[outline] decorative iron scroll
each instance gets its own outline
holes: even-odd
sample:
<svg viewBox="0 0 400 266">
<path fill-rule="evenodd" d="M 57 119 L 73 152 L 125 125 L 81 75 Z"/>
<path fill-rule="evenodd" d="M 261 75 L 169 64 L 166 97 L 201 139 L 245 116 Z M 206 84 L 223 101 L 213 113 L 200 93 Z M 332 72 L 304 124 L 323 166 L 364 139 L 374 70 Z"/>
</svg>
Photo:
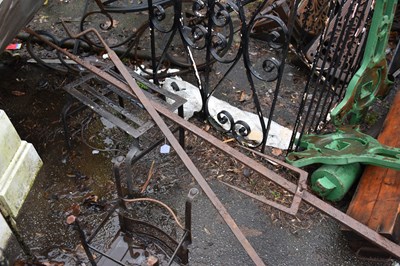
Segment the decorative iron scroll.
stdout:
<svg viewBox="0 0 400 266">
<path fill-rule="evenodd" d="M 342 80 L 352 78 L 347 75 L 347 72 L 353 69 L 357 65 L 357 60 L 345 60 L 352 58 L 358 58 L 362 49 L 358 49 L 359 45 L 364 42 L 367 21 L 369 8 L 372 4 L 372 0 L 361 0 L 355 5 L 350 1 L 346 1 L 338 12 L 327 26 L 322 38 L 316 38 L 308 47 L 304 49 L 304 52 L 308 61 L 312 62 L 315 56 L 319 46 L 322 46 L 320 58 L 317 62 L 318 67 L 321 68 L 323 64 L 325 69 L 329 68 L 331 62 L 335 62 L 335 66 L 340 70 L 335 72 L 339 73 L 341 68 L 343 69 L 342 74 L 339 78 Z M 349 31 L 349 36 L 354 36 L 357 38 L 351 42 L 344 42 L 343 37 L 343 31 Z M 340 51 L 344 54 L 348 54 L 349 58 L 344 58 L 336 62 L 334 56 L 337 55 L 337 51 Z M 326 57 L 327 64 L 322 63 Z M 328 20 L 321 23 L 327 24 Z M 347 23 L 352 20 L 351 24 Z M 331 3 L 335 1 L 327 1 Z M 325 6 L 329 7 L 329 3 Z"/>
<path fill-rule="evenodd" d="M 238 1 L 234 3 L 230 1 L 226 3 L 211 1 L 205 2 L 198 0 L 193 5 L 194 16 L 198 19 L 207 17 L 204 25 L 182 25 L 181 31 L 184 39 L 190 48 L 199 50 L 204 49 L 206 54 L 206 62 L 217 62 L 226 66 L 225 71 L 216 84 L 211 85 L 210 79 L 211 71 L 211 64 L 206 65 L 203 79 L 198 79 L 204 105 L 203 110 L 207 118 L 216 128 L 229 134 L 242 144 L 247 146 L 254 147 L 265 145 L 267 123 L 263 116 L 263 112 L 258 95 L 258 90 L 254 84 L 254 78 L 266 82 L 275 82 L 281 74 L 286 55 L 284 51 L 289 42 L 289 31 L 286 24 L 278 17 L 270 14 L 260 15 L 260 11 L 268 1 L 261 3 L 250 18 L 246 18 L 246 11 L 242 2 Z M 228 110 L 211 108 L 212 99 L 229 75 L 239 62 L 244 65 L 253 100 L 258 121 L 252 121 L 252 127 L 249 122 L 238 119 Z M 261 60 L 254 60 L 250 54 L 251 39 L 250 34 L 255 24 L 260 20 L 267 21 L 272 26 L 264 31 L 266 38 L 265 42 L 270 50 L 269 54 Z M 254 139 L 254 123 L 258 124 L 257 137 Z M 239 43 L 234 43 L 234 39 L 240 39 Z"/>
<path fill-rule="evenodd" d="M 163 78 L 169 75 L 168 69 L 174 66 L 181 68 L 173 75 L 179 75 L 197 86 L 201 95 L 203 115 L 213 126 L 229 135 L 243 145 L 254 148 L 259 147 L 264 151 L 267 144 L 275 137 L 270 131 L 274 119 L 280 114 L 277 110 L 279 100 L 282 96 L 281 90 L 283 86 L 285 64 L 288 59 L 289 50 L 294 51 L 308 66 L 308 80 L 305 84 L 303 95 L 297 95 L 298 104 L 293 104 L 290 108 L 294 110 L 293 121 L 285 124 L 293 130 L 291 147 L 298 133 L 317 131 L 325 123 L 332 106 L 342 98 L 346 82 L 354 73 L 362 50 L 367 24 L 368 16 L 373 0 L 354 1 L 294 0 L 235 1 L 201 0 L 148 0 L 139 2 L 125 1 L 104 1 L 88 1 L 92 8 L 86 7 L 80 23 L 81 31 L 93 26 L 102 34 L 108 45 L 117 51 L 122 48 L 121 57 L 133 55 L 134 63 L 147 78 L 152 79 L 156 85 L 160 85 Z M 241 80 L 245 100 L 224 99 L 224 92 L 235 90 L 234 86 L 228 82 L 237 70 L 244 72 L 246 80 Z M 141 17 L 138 23 L 139 27 L 129 30 L 119 26 L 117 15 Z M 79 43 L 83 46 L 100 50 L 104 47 L 89 33 Z M 238 107 L 252 113 L 251 118 L 236 115 L 235 111 Z M 220 105 L 216 98 L 227 101 L 233 108 Z M 74 51 L 80 52 L 74 45 Z"/>
</svg>

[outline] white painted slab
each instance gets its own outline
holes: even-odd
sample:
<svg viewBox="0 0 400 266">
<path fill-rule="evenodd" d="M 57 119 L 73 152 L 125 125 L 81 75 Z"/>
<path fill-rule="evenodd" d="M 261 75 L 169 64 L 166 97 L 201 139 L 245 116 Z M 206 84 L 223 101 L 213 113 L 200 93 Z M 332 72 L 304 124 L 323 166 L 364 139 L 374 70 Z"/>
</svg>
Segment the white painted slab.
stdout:
<svg viewBox="0 0 400 266">
<path fill-rule="evenodd" d="M 35 179 L 43 163 L 32 144 L 28 143 L 25 141 L 20 141 L 22 142 L 4 174 L 0 178 L 0 208 L 13 217 L 17 217 L 19 211 L 28 194 Z"/>
<path fill-rule="evenodd" d="M 12 234 L 12 232 L 5 220 L 2 216 L 1 214 L 0 217 L 0 249 L 1 247 L 4 251 L 5 249 L 8 241 Z"/>
<path fill-rule="evenodd" d="M 9 119 L 3 110 L 0 110 L 0 178 L 4 174 L 18 149 L 21 143 L 21 140 L 17 132 Z"/>
<path fill-rule="evenodd" d="M 263 135 L 259 116 L 250 112 L 244 111 L 226 102 L 211 96 L 208 102 L 208 108 L 209 114 L 218 124 L 218 121 L 216 117 L 219 112 L 223 111 L 227 111 L 231 114 L 235 121 L 241 120 L 246 122 L 249 126 L 252 132 L 245 138 L 261 143 Z M 187 100 L 183 107 L 184 107 L 184 114 L 186 120 L 192 117 L 195 112 L 199 112 L 202 108 L 202 100 L 199 88 L 185 81 L 178 77 L 166 78 L 162 88 L 178 95 Z M 269 146 L 281 149 L 287 149 L 290 143 L 292 132 L 293 131 L 273 121 L 272 120 L 266 145 Z M 177 91 L 174 90 L 171 85 L 174 81 L 181 90 Z M 220 126 L 229 130 L 230 124 L 220 124 Z M 264 117 L 264 123 L 268 124 L 268 119 Z"/>
</svg>

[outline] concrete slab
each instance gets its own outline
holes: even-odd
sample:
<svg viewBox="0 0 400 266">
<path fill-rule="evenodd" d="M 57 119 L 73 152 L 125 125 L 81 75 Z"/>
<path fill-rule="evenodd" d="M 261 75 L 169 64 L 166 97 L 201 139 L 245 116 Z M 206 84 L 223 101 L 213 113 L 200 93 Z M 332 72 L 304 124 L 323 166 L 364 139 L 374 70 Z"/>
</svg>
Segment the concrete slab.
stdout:
<svg viewBox="0 0 400 266">
<path fill-rule="evenodd" d="M 3 216 L 9 216 L 16 218 L 21 208 L 43 163 L 41 159 L 32 144 L 21 140 L 17 132 L 9 119 L 3 110 L 0 110 L 0 212 L 0 247 L 3 251 L 6 247 L 12 234 L 12 232 L 5 220 Z"/>
<path fill-rule="evenodd" d="M 25 141 L 21 141 L 21 144 L 18 149 L 3 175 L 0 178 L 0 208 L 2 212 L 12 216 L 13 218 L 17 217 L 19 211 L 43 163 L 32 144 L 28 143 Z"/>
</svg>

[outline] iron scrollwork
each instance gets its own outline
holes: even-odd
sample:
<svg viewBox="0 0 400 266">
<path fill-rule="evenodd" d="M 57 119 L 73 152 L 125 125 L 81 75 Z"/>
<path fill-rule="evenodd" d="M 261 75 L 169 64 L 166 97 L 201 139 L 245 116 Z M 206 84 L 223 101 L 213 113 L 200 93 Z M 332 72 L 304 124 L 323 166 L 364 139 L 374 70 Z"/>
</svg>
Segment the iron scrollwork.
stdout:
<svg viewBox="0 0 400 266">
<path fill-rule="evenodd" d="M 265 146 L 269 122 L 264 119 L 263 108 L 258 95 L 260 89 L 256 88 L 255 79 L 275 85 L 275 90 L 279 90 L 280 83 L 277 81 L 282 74 L 285 56 L 284 51 L 290 40 L 287 26 L 281 18 L 272 13 L 261 14 L 261 9 L 272 2 L 268 0 L 251 4 L 256 8 L 254 12 L 249 12 L 246 5 L 252 1 L 247 1 L 187 0 L 182 1 L 174 0 L 146 0 L 137 7 L 124 10 L 110 5 L 102 6 L 96 1 L 100 10 L 87 13 L 81 20 L 81 30 L 87 29 L 89 23 L 107 34 L 114 29 L 114 20 L 111 15 L 117 13 L 143 11 L 148 10 L 148 20 L 145 25 L 118 43 L 110 44 L 111 48 L 126 44 L 130 49 L 134 48 L 134 53 L 146 51 L 151 53 L 151 72 L 143 66 L 139 68 L 157 83 L 160 76 L 170 64 L 194 70 L 196 75 L 198 86 L 202 95 L 203 107 L 203 112 L 209 121 L 217 128 L 231 135 L 243 145 L 251 147 Z M 259 118 L 249 121 L 242 117 L 237 117 L 223 107 L 210 111 L 210 100 L 216 93 L 233 70 L 239 64 L 243 64 L 247 74 L 247 80 L 255 109 L 253 113 Z M 254 48 L 250 35 L 255 24 L 260 21 L 267 21 L 268 26 L 263 32 L 266 37 L 263 45 L 268 46 L 268 52 L 261 54 Z M 212 64 L 220 62 L 222 70 L 222 77 L 216 83 L 211 85 Z M 87 35 L 89 44 L 100 46 Z M 200 68 L 205 71 L 202 76 L 197 72 Z M 191 10 L 186 7 L 191 4 Z M 258 54 L 253 55 L 254 51 Z"/>
<path fill-rule="evenodd" d="M 270 27 L 264 31 L 265 37 L 266 35 L 265 41 L 269 48 L 275 52 L 278 51 L 278 55 L 281 56 L 279 53 L 282 49 L 285 44 L 289 41 L 288 34 L 288 29 L 286 25 L 281 18 L 273 15 L 264 15 L 256 17 L 253 21 L 249 26 L 247 38 L 248 40 L 250 37 L 250 33 L 252 29 L 257 22 L 262 20 L 267 22 Z M 249 50 L 245 51 L 247 57 L 249 61 L 250 71 L 252 72 L 253 76 L 261 80 L 269 82 L 275 81 L 277 79 L 280 72 L 280 68 L 282 64 L 280 59 L 272 55 L 263 60 L 258 68 L 253 64 L 251 59 L 249 55 Z"/>
<path fill-rule="evenodd" d="M 203 19 L 203 24 L 187 25 L 182 26 L 186 43 L 189 47 L 199 50 L 206 49 L 206 59 L 209 64 L 203 81 L 199 79 L 203 101 L 203 110 L 210 123 L 219 130 L 229 134 L 244 146 L 257 147 L 266 142 L 266 124 L 258 97 L 258 91 L 254 84 L 254 78 L 267 82 L 275 82 L 282 71 L 282 49 L 289 41 L 287 25 L 279 17 L 268 14 L 260 16 L 256 11 L 247 24 L 243 5 L 240 1 L 223 3 L 210 0 L 206 2 L 198 0 L 193 4 L 193 12 L 197 19 Z M 247 72 L 247 76 L 258 118 L 258 127 L 256 121 L 251 121 L 251 127 L 248 122 L 234 115 L 222 107 L 217 111 L 214 107 L 210 109 L 210 100 L 235 66 L 242 60 Z M 260 20 L 268 20 L 272 26 L 268 31 L 266 43 L 271 51 L 267 55 L 262 61 L 259 54 L 254 60 L 249 53 L 250 47 L 250 32 L 255 23 Z M 213 88 L 209 84 L 212 61 L 227 65 L 228 69 Z M 232 15 L 237 13 L 239 28 L 234 28 Z M 255 127 L 258 134 L 255 139 L 252 133 Z M 240 40 L 238 45 L 234 42 L 235 38 Z"/>
</svg>

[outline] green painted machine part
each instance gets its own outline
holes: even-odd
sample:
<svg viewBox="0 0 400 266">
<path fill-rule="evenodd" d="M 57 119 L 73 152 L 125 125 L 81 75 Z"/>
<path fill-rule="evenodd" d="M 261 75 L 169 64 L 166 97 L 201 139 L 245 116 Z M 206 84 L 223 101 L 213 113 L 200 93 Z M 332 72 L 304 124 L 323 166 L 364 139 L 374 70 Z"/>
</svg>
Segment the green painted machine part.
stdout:
<svg viewBox="0 0 400 266">
<path fill-rule="evenodd" d="M 340 201 L 345 195 L 348 191 L 352 185 L 361 174 L 361 165 L 358 163 L 352 163 L 354 164 L 340 165 L 324 165 L 314 171 L 311 177 L 312 190 L 325 199 L 332 201 Z"/>
<path fill-rule="evenodd" d="M 359 124 L 368 107 L 375 101 L 377 97 L 382 97 L 387 94 L 390 83 L 387 76 L 388 70 L 385 51 L 387 46 L 389 35 L 397 4 L 397 0 L 377 0 L 375 3 L 373 16 L 363 57 L 360 68 L 352 78 L 348 85 L 344 99 L 339 104 L 336 108 L 331 111 L 331 116 L 335 125 L 338 126 L 345 124 L 347 120 L 352 124 Z"/>
<path fill-rule="evenodd" d="M 290 153 L 286 158 L 288 162 L 297 167 L 318 163 L 325 164 L 315 171 L 311 177 L 312 189 L 322 197 L 332 201 L 338 201 L 342 199 L 361 172 L 360 163 L 369 164 L 400 170 L 400 149 L 390 147 L 382 145 L 375 139 L 349 126 L 338 129 L 336 133 L 324 135 L 304 135 L 300 141 L 300 147 L 306 149 L 303 151 Z M 360 68 L 352 78 L 346 90 L 345 98 L 331 111 L 332 120 L 336 127 L 340 127 L 348 122 L 353 125 L 360 123 L 369 106 L 375 102 L 376 98 L 385 96 L 391 83 L 388 78 L 388 69 L 385 52 L 398 0 L 375 0 L 374 12 L 363 57 Z"/>
<path fill-rule="evenodd" d="M 346 126 L 339 129 L 334 133 L 323 135 L 305 135 L 301 140 L 299 146 L 305 150 L 288 154 L 286 160 L 291 164 L 297 167 L 301 167 L 317 163 L 332 165 L 345 165 L 355 163 L 362 163 L 400 170 L 400 149 L 387 146 L 381 144 L 374 138 L 357 130 L 350 126 Z"/>
</svg>

